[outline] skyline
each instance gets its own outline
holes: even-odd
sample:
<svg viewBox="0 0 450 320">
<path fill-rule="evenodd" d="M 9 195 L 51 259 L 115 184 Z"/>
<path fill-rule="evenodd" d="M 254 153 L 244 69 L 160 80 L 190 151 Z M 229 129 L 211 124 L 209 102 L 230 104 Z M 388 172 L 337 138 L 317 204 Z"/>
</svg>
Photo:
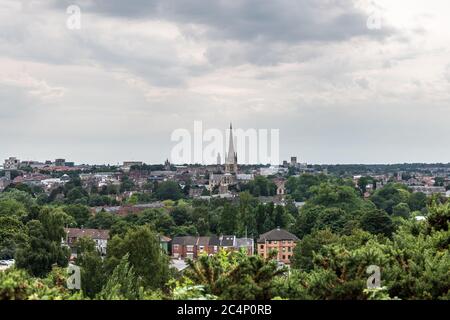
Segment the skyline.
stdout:
<svg viewBox="0 0 450 320">
<path fill-rule="evenodd" d="M 16 156 L 22 160 L 50 160 L 61 157 L 77 163 L 116 164 L 126 160 L 163 163 L 176 143 L 170 141 L 171 132 L 179 128 L 192 129 L 194 120 L 202 120 L 206 128 L 225 130 L 231 120 L 235 128 L 280 129 L 280 161 L 296 156 L 303 162 L 319 164 L 449 163 L 450 154 L 446 137 L 450 136 L 450 22 L 447 17 L 450 7 L 448 1 L 337 1 L 281 1 L 266 3 L 254 0 L 222 1 L 207 3 L 199 1 L 129 1 L 126 5 L 119 1 L 7 1 L 0 2 L 0 143 L 0 159 Z M 81 10 L 81 30 L 71 30 L 66 27 L 68 5 L 78 5 Z M 381 18 L 379 28 L 369 29 L 368 20 L 375 13 Z"/>
</svg>

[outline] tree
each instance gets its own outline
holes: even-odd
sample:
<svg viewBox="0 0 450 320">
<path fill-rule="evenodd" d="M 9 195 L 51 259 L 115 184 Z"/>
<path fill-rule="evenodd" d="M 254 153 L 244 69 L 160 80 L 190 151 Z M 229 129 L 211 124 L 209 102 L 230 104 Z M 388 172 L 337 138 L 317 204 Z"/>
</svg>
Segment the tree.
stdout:
<svg viewBox="0 0 450 320">
<path fill-rule="evenodd" d="M 331 231 L 339 233 L 343 231 L 346 223 L 353 218 L 350 214 L 348 214 L 343 210 L 339 208 L 328 208 L 321 211 L 317 217 L 315 225 L 315 230 L 322 230 L 327 228 L 331 229 Z"/>
<path fill-rule="evenodd" d="M 75 204 L 73 205 L 68 205 L 64 207 L 63 208 L 64 212 L 66 212 L 66 213 L 74 218 L 78 227 L 85 226 L 87 223 L 91 215 L 91 213 L 88 207 L 80 204 Z"/>
<path fill-rule="evenodd" d="M 415 192 L 411 194 L 407 202 L 408 206 L 410 207 L 411 211 L 419 211 L 425 208 L 427 203 L 426 202 L 427 198 L 425 194 L 421 192 Z"/>
<path fill-rule="evenodd" d="M 115 215 L 104 211 L 101 211 L 90 217 L 87 223 L 87 227 L 91 228 L 100 229 L 110 229 L 119 218 Z"/>
<path fill-rule="evenodd" d="M 393 224 L 391 219 L 387 213 L 384 210 L 375 209 L 369 210 L 365 212 L 361 218 L 361 227 L 365 230 L 373 234 L 383 234 L 387 236 L 390 236 L 394 230 L 393 229 Z"/>
<path fill-rule="evenodd" d="M 429 214 L 427 218 L 429 227 L 429 229 L 439 230 L 443 230 L 445 231 L 449 230 L 450 216 L 450 202 L 446 202 L 448 203 L 440 205 L 434 204 L 429 207 Z"/>
<path fill-rule="evenodd" d="M 87 203 L 87 200 L 89 196 L 87 192 L 81 187 L 74 187 L 68 191 L 66 196 L 67 200 L 71 203 L 74 203 L 79 200 L 85 200 Z"/>
<path fill-rule="evenodd" d="M 223 234 L 229 234 L 229 235 L 233 234 L 237 232 L 238 224 L 238 212 L 237 208 L 233 205 L 226 203 L 223 208 L 222 214 L 220 218 L 219 231 Z"/>
<path fill-rule="evenodd" d="M 65 237 L 64 226 L 70 220 L 69 216 L 59 209 L 43 208 L 39 215 L 39 220 L 31 220 L 26 225 L 29 242 L 20 246 L 16 253 L 16 267 L 28 270 L 33 276 L 45 276 L 52 268 L 53 264 L 63 267 L 67 266 L 70 254 L 70 250 L 66 247 L 61 246 L 61 239 Z"/>
<path fill-rule="evenodd" d="M 265 177 L 263 176 L 257 176 L 254 180 L 250 181 L 245 187 L 245 190 L 248 190 L 250 194 L 256 197 L 263 196 L 271 196 L 276 194 L 276 185 L 271 181 Z"/>
<path fill-rule="evenodd" d="M 242 192 L 239 196 L 240 201 L 239 202 L 239 221 L 240 221 L 238 230 L 237 230 L 240 236 L 248 235 L 252 235 L 257 236 L 256 224 L 256 220 L 254 206 L 254 198 L 247 192 Z"/>
<path fill-rule="evenodd" d="M 392 214 L 393 210 L 393 207 L 400 203 L 406 203 L 410 197 L 410 194 L 405 185 L 399 184 L 390 183 L 381 188 L 382 189 L 377 189 L 370 199 L 379 209 L 385 210 L 388 214 Z"/>
<path fill-rule="evenodd" d="M 297 178 L 298 177 L 291 176 L 286 183 L 286 188 L 288 193 L 291 194 L 295 201 L 306 201 L 313 195 L 310 189 L 312 186 L 316 186 L 323 182 L 327 181 L 327 177 L 324 175 L 303 174 Z"/>
<path fill-rule="evenodd" d="M 374 181 L 372 177 L 361 177 L 358 181 L 358 186 L 362 193 L 363 195 L 366 191 L 366 189 L 367 185 L 372 184 L 373 184 Z"/>
<path fill-rule="evenodd" d="M 359 195 L 355 189 L 349 186 L 344 185 L 340 185 L 328 183 L 323 183 L 318 186 L 311 187 L 312 196 L 309 201 L 308 200 L 309 205 L 314 205 L 323 206 L 327 208 L 333 207 L 338 208 L 350 213 L 360 210 L 366 209 L 374 207 L 372 203 L 364 201 Z"/>
<path fill-rule="evenodd" d="M 285 228 L 287 225 L 287 219 L 288 221 L 287 215 L 283 206 L 278 205 L 275 208 L 274 224 L 276 227 Z"/>
<path fill-rule="evenodd" d="M 182 199 L 183 195 L 181 188 L 175 181 L 164 181 L 157 185 L 155 193 L 156 197 L 160 200 L 168 200 L 166 199 L 174 200 Z"/>
<path fill-rule="evenodd" d="M 141 225 L 147 224 L 151 225 L 153 229 L 161 233 L 165 234 L 169 234 L 171 229 L 175 225 L 172 216 L 164 209 L 146 209 L 139 214 L 137 219 L 136 224 Z"/>
<path fill-rule="evenodd" d="M 141 282 L 139 278 L 136 274 L 133 267 L 128 260 L 129 260 L 129 254 L 125 254 L 120 260 L 119 264 L 115 267 L 112 273 L 107 282 L 98 296 L 99 299 L 110 300 L 137 300 L 143 297 L 143 290 L 141 286 Z"/>
<path fill-rule="evenodd" d="M 265 229 L 264 225 L 266 218 L 266 209 L 264 205 L 260 203 L 256 208 L 256 226 L 257 232 L 258 234 L 262 234 L 269 230 L 267 230 Z"/>
<path fill-rule="evenodd" d="M 38 278 L 32 278 L 28 273 L 23 270 L 11 268 L 0 273 L 0 301 L 5 300 L 80 300 L 84 297 L 79 293 L 71 293 L 65 286 L 67 276 L 64 269 L 54 268 L 52 272 L 44 279 Z"/>
<path fill-rule="evenodd" d="M 271 299 L 274 278 L 285 273 L 286 269 L 282 268 L 278 268 L 276 262 L 270 258 L 265 259 L 257 255 L 251 256 L 247 256 L 245 252 L 226 252 L 222 250 L 218 254 L 211 256 L 202 255 L 195 261 L 188 261 L 189 269 L 185 272 L 186 276 L 196 285 L 200 285 L 204 287 L 207 294 L 211 294 L 220 297 L 221 299 L 238 300 L 254 300 Z"/>
<path fill-rule="evenodd" d="M 81 289 L 86 296 L 93 298 L 101 291 L 106 281 L 106 275 L 102 259 L 99 252 L 95 247 L 95 243 L 91 238 L 78 238 L 76 245 L 77 253 L 77 257 L 76 261 L 77 265 L 81 267 Z"/>
<path fill-rule="evenodd" d="M 120 192 L 123 193 L 123 192 L 133 190 L 133 189 L 135 186 L 133 182 L 128 176 L 124 175 L 121 179 Z"/>
<path fill-rule="evenodd" d="M 129 262 L 138 276 L 142 278 L 143 287 L 150 289 L 162 288 L 168 279 L 168 258 L 162 250 L 159 243 L 159 236 L 147 226 L 139 226 L 134 229 L 130 229 L 123 237 L 116 235 L 109 241 L 106 262 L 107 268 L 111 270 L 118 265 L 123 256 L 129 254 Z"/>
<path fill-rule="evenodd" d="M 0 259 L 13 259 L 15 255 L 17 247 L 21 245 L 25 245 L 27 243 L 28 239 L 25 226 L 19 218 L 15 216 L 0 216 Z"/>
<path fill-rule="evenodd" d="M 18 217 L 19 219 L 27 215 L 27 211 L 25 207 L 22 203 L 20 203 L 14 199 L 0 199 L 0 216 Z"/>
<path fill-rule="evenodd" d="M 292 267 L 298 269 L 305 271 L 311 271 L 314 265 L 313 262 L 314 254 L 321 252 L 323 246 L 334 243 L 339 239 L 339 236 L 332 233 L 330 229 L 323 230 L 318 230 L 312 233 L 305 236 L 299 241 L 294 249 L 294 254 L 292 260 Z"/>
<path fill-rule="evenodd" d="M 26 210 L 28 210 L 34 206 L 35 204 L 35 200 L 29 193 L 15 189 L 12 189 L 7 192 L 0 193 L 0 201 L 3 200 L 14 200 L 25 207 Z"/>
<path fill-rule="evenodd" d="M 306 205 L 301 208 L 299 215 L 293 228 L 294 233 L 301 238 L 315 231 L 320 230 L 329 229 L 336 233 L 344 233 L 348 231 L 348 226 L 351 226 L 359 214 L 359 211 L 348 213 L 342 209 L 333 207 L 315 206 Z"/>
<path fill-rule="evenodd" d="M 393 210 L 392 215 L 397 217 L 408 218 L 410 215 L 411 211 L 407 203 L 400 203 L 396 205 L 395 205 L 392 210 Z"/>
</svg>

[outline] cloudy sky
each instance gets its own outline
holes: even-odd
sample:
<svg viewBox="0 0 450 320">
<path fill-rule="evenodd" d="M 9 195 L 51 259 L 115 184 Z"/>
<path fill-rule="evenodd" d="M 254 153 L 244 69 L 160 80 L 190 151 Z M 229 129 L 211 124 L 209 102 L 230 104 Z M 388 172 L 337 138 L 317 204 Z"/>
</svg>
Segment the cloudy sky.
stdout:
<svg viewBox="0 0 450 320">
<path fill-rule="evenodd" d="M 171 133 L 178 128 L 193 130 L 193 120 L 201 120 L 205 128 L 225 129 L 231 120 L 236 128 L 280 129 L 280 159 L 295 155 L 309 163 L 450 162 L 450 2 L 446 0 L 385 0 L 363 1 L 337 0 L 184 0 L 34 1 L 0 0 L 0 159 L 15 155 L 22 160 L 43 160 L 61 157 L 80 163 L 116 163 L 126 160 L 139 160 L 157 164 L 168 158 L 175 143 L 170 140 Z M 77 5 L 81 10 L 81 30 L 67 28 L 68 5 Z"/>
</svg>

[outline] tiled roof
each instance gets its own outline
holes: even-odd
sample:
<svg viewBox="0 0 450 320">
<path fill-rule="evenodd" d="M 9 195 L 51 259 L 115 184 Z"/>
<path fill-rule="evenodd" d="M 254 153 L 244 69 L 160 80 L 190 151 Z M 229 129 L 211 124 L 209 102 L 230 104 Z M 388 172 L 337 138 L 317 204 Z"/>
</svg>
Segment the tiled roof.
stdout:
<svg viewBox="0 0 450 320">
<path fill-rule="evenodd" d="M 283 229 L 278 229 L 278 228 L 270 231 L 261 235 L 260 236 L 257 242 L 259 243 L 263 243 L 266 241 L 273 241 L 288 240 L 299 241 L 298 237 L 291 233 Z"/>
<path fill-rule="evenodd" d="M 160 241 L 163 242 L 170 242 L 172 239 L 166 236 L 162 235 L 160 235 Z"/>
<path fill-rule="evenodd" d="M 182 236 L 180 237 L 174 237 L 172 241 L 172 244 L 175 245 L 196 245 L 197 243 L 197 237 L 191 236 Z"/>
<path fill-rule="evenodd" d="M 109 230 L 97 229 L 89 229 L 69 228 L 65 228 L 65 231 L 68 237 L 73 238 L 89 237 L 89 238 L 93 239 L 97 239 L 108 240 L 109 238 Z"/>
<path fill-rule="evenodd" d="M 232 235 L 224 235 L 221 239 L 221 246 L 229 247 L 234 246 L 235 239 L 236 237 Z"/>
<path fill-rule="evenodd" d="M 202 246 L 208 246 L 209 244 L 210 237 L 205 236 L 203 237 L 198 237 L 197 244 L 197 245 Z"/>
<path fill-rule="evenodd" d="M 254 243 L 253 239 L 249 238 L 237 238 L 236 241 L 236 247 L 240 248 L 243 247 L 252 247 Z"/>
<path fill-rule="evenodd" d="M 220 246 L 220 241 L 218 236 L 214 235 L 213 234 L 210 238 L 209 236 L 209 245 L 212 246 Z"/>
</svg>

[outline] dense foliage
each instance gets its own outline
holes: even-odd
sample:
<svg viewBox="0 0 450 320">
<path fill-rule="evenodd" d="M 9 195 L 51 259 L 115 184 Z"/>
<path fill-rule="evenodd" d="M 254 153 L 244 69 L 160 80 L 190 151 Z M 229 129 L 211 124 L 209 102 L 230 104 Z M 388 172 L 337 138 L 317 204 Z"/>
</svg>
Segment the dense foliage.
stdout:
<svg viewBox="0 0 450 320">
<path fill-rule="evenodd" d="M 369 179 L 355 185 L 352 181 L 323 175 L 306 174 L 289 178 L 286 185 L 288 193 L 284 206 L 261 201 L 260 196 L 266 197 L 274 194 L 274 185 L 268 178 L 258 178 L 241 190 L 239 197 L 232 200 L 223 199 L 199 200 L 186 199 L 186 192 L 172 182 L 158 183 L 151 198 L 163 200 L 164 208 L 146 209 L 136 214 L 120 215 L 103 211 L 94 214 L 89 206 L 94 199 L 97 204 L 133 187 L 128 179 L 122 179 L 118 190 L 84 190 L 76 178 L 46 198 L 34 190 L 11 188 L 0 194 L 0 259 L 16 259 L 15 267 L 0 273 L 0 299 L 395 299 L 450 299 L 450 203 L 439 197 L 427 197 L 420 193 L 413 193 L 402 184 L 390 183 L 367 196 L 364 188 L 374 182 Z M 169 258 L 160 247 L 159 236 L 230 234 L 255 237 L 277 227 L 285 228 L 299 237 L 290 269 L 280 268 L 275 261 L 257 256 L 248 256 L 241 252 L 222 252 L 213 256 L 201 256 L 195 261 L 190 261 L 188 269 L 181 273 L 169 267 Z M 81 268 L 81 291 L 67 290 L 65 268 L 68 263 L 69 249 L 61 244 L 66 226 L 109 229 L 111 233 L 106 256 L 101 256 L 92 240 L 81 238 L 76 245 L 77 256 L 74 263 Z M 380 266 L 382 288 L 367 290 L 367 268 L 370 264 Z M 129 203 L 139 203 L 148 196 L 144 193 L 128 198 Z M 426 216 L 424 221 L 415 218 L 420 215 Z"/>
</svg>

